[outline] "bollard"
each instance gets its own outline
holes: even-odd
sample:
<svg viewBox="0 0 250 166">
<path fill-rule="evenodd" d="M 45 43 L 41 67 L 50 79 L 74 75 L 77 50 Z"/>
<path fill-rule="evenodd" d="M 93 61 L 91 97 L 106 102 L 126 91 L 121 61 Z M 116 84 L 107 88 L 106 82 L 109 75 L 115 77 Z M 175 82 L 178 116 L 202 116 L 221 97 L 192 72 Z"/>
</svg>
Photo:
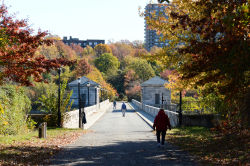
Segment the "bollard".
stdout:
<svg viewBox="0 0 250 166">
<path fill-rule="evenodd" d="M 45 122 L 44 122 L 40 124 L 39 127 L 39 138 L 46 138 L 47 127 L 47 123 Z"/>
</svg>

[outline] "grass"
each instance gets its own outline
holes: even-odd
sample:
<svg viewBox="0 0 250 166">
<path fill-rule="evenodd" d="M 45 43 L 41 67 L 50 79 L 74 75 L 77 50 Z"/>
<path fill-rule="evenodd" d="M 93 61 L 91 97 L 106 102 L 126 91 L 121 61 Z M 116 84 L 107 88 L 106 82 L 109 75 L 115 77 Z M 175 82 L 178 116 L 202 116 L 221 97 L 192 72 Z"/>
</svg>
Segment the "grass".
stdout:
<svg viewBox="0 0 250 166">
<path fill-rule="evenodd" d="M 0 165 L 39 165 L 48 163 L 48 159 L 52 156 L 60 151 L 60 147 L 64 145 L 68 144 L 75 140 L 81 135 L 86 132 L 86 130 L 74 129 L 52 128 L 48 128 L 47 133 L 47 138 L 43 139 L 38 138 L 38 130 L 27 133 L 22 134 L 13 136 L 0 136 Z"/>
<path fill-rule="evenodd" d="M 15 135 L 5 136 L 1 136 L 0 134 L 0 144 L 3 144 L 8 145 L 12 144 L 16 142 L 20 142 L 18 143 L 24 142 L 28 140 L 36 141 L 40 141 L 41 139 L 38 138 L 38 130 L 34 130 L 24 134 Z M 48 128 L 47 131 L 47 138 L 53 138 L 64 134 L 67 133 L 78 131 L 82 131 L 79 129 L 73 129 L 55 128 Z"/>
<path fill-rule="evenodd" d="M 189 152 L 190 154 L 195 156 L 199 160 L 202 165 L 246 165 L 250 164 L 249 145 L 249 133 L 244 135 L 236 136 L 238 135 L 224 136 L 220 135 L 217 133 L 211 131 L 207 128 L 201 127 L 182 127 L 180 128 L 175 128 L 168 132 L 166 139 L 169 142 L 178 146 L 182 149 Z"/>
</svg>

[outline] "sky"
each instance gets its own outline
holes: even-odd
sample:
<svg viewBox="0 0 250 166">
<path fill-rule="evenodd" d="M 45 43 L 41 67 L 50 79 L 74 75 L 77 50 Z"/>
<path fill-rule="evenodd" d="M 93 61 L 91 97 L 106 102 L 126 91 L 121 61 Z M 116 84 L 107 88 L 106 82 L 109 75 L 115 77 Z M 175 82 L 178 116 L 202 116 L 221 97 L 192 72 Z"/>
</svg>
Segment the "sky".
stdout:
<svg viewBox="0 0 250 166">
<path fill-rule="evenodd" d="M 141 11 L 143 11 L 146 4 L 153 1 L 147 0 L 4 0 L 4 2 L 9 8 L 9 12 L 16 15 L 16 18 L 21 19 L 28 19 L 29 24 L 36 32 L 39 28 L 43 31 L 47 31 L 53 35 L 57 35 L 62 38 L 64 36 L 78 38 L 82 40 L 91 39 L 104 39 L 106 42 L 111 41 L 113 42 L 123 40 L 128 40 L 132 41 L 137 40 L 144 40 L 144 18 L 139 16 L 139 7 L 141 7 Z"/>
</svg>

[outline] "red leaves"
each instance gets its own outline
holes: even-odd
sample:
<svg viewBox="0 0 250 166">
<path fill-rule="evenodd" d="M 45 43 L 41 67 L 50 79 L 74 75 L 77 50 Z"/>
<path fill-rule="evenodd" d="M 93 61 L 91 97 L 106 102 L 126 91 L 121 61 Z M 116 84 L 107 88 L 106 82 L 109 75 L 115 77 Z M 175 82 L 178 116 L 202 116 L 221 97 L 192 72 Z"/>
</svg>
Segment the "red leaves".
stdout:
<svg viewBox="0 0 250 166">
<path fill-rule="evenodd" d="M 29 78 L 33 77 L 35 81 L 42 81 L 41 74 L 57 68 L 63 65 L 70 65 L 74 63 L 74 61 L 70 61 L 62 58 L 58 59 L 49 60 L 42 56 L 35 56 L 35 53 L 38 47 L 44 44 L 47 45 L 51 45 L 53 41 L 49 40 L 45 40 L 44 38 L 48 33 L 39 31 L 36 35 L 33 35 L 32 29 L 30 29 L 25 20 L 15 20 L 11 17 L 8 14 L 6 7 L 3 4 L 0 9 L 0 29 L 4 32 L 0 32 L 0 37 L 3 41 L 0 46 L 0 61 L 2 68 L 2 72 L 3 78 L 11 80 L 22 84 L 23 85 L 31 85 Z"/>
<path fill-rule="evenodd" d="M 77 68 L 76 72 L 77 70 L 77 75 L 78 77 L 82 77 L 82 76 L 86 75 L 92 71 L 91 65 L 89 64 L 87 59 L 81 59 L 78 63 Z"/>
</svg>

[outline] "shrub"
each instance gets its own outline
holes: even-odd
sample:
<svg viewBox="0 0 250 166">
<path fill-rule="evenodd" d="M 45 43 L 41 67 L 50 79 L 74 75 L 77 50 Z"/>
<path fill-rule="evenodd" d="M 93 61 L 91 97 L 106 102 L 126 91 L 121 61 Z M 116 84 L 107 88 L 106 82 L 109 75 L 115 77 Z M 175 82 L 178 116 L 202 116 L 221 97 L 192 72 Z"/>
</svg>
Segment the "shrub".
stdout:
<svg viewBox="0 0 250 166">
<path fill-rule="evenodd" d="M 5 85 L 0 88 L 0 104 L 2 105 L 4 112 L 1 116 L 0 121 L 0 125 L 1 131 L 0 129 L 0 134 L 8 135 L 12 135 L 17 134 L 22 131 L 27 130 L 26 119 L 26 115 L 28 111 L 29 113 L 31 106 L 31 102 L 29 98 L 27 97 L 26 93 L 25 88 L 16 86 L 17 85 Z"/>
</svg>

